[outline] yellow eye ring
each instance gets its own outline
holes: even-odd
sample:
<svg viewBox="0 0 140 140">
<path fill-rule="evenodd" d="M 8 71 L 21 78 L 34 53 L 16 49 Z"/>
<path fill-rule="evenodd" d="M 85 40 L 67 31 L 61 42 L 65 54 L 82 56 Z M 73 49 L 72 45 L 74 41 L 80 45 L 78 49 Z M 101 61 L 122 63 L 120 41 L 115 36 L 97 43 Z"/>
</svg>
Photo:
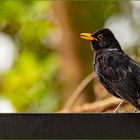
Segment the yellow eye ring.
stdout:
<svg viewBox="0 0 140 140">
<path fill-rule="evenodd" d="M 101 34 L 99 34 L 98 37 L 100 40 L 103 40 L 103 35 Z"/>
</svg>

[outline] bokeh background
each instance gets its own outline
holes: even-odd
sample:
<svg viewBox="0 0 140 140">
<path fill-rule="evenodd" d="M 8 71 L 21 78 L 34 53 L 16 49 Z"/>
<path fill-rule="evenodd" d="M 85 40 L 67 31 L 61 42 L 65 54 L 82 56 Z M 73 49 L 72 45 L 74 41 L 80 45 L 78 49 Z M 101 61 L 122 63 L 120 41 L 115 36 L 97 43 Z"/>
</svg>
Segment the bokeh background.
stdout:
<svg viewBox="0 0 140 140">
<path fill-rule="evenodd" d="M 93 63 L 93 53 L 90 47 L 90 43 L 84 40 L 80 39 L 79 34 L 82 32 L 94 32 L 102 27 L 106 27 L 111 29 L 127 54 L 139 58 L 140 52 L 140 1 L 113 1 L 107 0 L 101 1 L 52 1 L 30 0 L 29 1 L 23 0 L 0 0 L 0 112 L 56 112 L 61 110 L 71 96 L 78 85 L 87 75 L 93 71 L 92 65 Z M 93 83 L 92 81 L 83 92 L 81 96 L 77 100 L 75 105 L 81 105 L 86 103 L 90 103 L 107 98 L 109 96 L 96 79 Z"/>
</svg>

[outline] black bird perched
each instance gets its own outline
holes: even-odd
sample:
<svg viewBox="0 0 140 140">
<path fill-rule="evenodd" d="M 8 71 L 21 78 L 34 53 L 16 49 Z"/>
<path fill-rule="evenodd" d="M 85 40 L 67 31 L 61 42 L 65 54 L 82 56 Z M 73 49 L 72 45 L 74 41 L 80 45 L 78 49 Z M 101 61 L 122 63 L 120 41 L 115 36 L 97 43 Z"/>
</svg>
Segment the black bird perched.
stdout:
<svg viewBox="0 0 140 140">
<path fill-rule="evenodd" d="M 91 45 L 94 51 L 94 61 L 95 59 L 94 68 L 96 73 L 101 83 L 106 89 L 107 91 L 116 97 L 120 98 L 127 102 L 131 104 L 139 110 L 140 110 L 140 106 L 138 102 L 138 100 L 140 97 L 140 66 L 131 58 L 126 54 L 124 52 L 121 48 L 120 44 L 119 43 L 112 32 L 109 29 L 103 28 L 92 34 L 88 33 L 81 33 L 80 36 L 82 38 L 91 41 Z"/>
</svg>

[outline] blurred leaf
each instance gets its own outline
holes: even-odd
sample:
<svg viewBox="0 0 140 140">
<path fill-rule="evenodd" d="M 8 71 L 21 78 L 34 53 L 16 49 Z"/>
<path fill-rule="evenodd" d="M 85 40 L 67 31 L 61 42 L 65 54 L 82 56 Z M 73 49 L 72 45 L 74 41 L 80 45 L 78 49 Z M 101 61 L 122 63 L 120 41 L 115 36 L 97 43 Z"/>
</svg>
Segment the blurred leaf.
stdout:
<svg viewBox="0 0 140 140">
<path fill-rule="evenodd" d="M 53 81 L 55 75 L 57 71 L 59 63 L 56 60 L 57 58 L 58 57 L 52 54 L 48 56 L 47 55 L 45 59 L 42 59 L 42 61 L 38 61 L 37 56 L 33 53 L 29 51 L 24 51 L 19 57 L 14 68 L 5 74 L 5 78 L 4 91 L 12 101 L 18 111 L 24 111 L 34 102 L 41 102 L 45 100 L 41 99 L 45 96 L 45 98 L 51 102 L 52 98 L 51 93 L 55 91 L 57 87 L 55 86 L 56 84 L 52 83 L 57 81 Z M 54 97 L 57 96 L 57 93 L 53 95 Z M 53 103 L 56 104 L 58 103 Z"/>
</svg>

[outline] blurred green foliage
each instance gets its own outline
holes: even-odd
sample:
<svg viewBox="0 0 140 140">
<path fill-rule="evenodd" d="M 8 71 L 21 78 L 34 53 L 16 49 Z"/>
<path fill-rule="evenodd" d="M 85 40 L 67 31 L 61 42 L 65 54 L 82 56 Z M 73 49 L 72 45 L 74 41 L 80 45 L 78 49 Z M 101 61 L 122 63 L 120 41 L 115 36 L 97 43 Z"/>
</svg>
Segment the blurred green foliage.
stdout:
<svg viewBox="0 0 140 140">
<path fill-rule="evenodd" d="M 54 25 L 52 23 L 49 19 L 49 14 L 51 3 L 51 1 L 39 1 L 29 0 L 31 1 L 23 0 L 5 0 L 7 1 L 0 0 L 0 31 L 10 35 L 15 43 L 17 47 L 18 53 L 14 66 L 3 75 L 2 74 L 3 82 L 1 88 L 1 95 L 9 98 L 18 112 L 24 112 L 28 111 L 35 112 L 50 112 L 58 110 L 60 106 L 61 99 L 59 95 L 58 88 L 58 83 L 56 79 L 57 71 L 59 65 L 59 61 L 57 57 L 54 53 L 49 43 L 44 41 L 48 39 L 50 31 L 53 30 Z"/>
<path fill-rule="evenodd" d="M 90 32 L 95 31 L 100 28 L 104 26 L 106 20 L 114 15 L 120 15 L 126 12 L 123 7 L 126 2 L 129 5 L 128 1 L 113 1 L 109 0 L 93 1 L 60 1 L 26 0 L 0 0 L 0 29 L 1 33 L 8 34 L 12 39 L 15 44 L 17 53 L 15 52 L 16 59 L 13 64 L 12 68 L 5 72 L 0 74 L 0 97 L 4 96 L 10 100 L 18 112 L 51 112 L 58 111 L 61 107 L 62 102 L 64 103 L 68 99 L 61 99 L 65 97 L 61 94 L 68 94 L 65 92 L 65 88 L 70 89 L 72 84 L 71 81 L 76 84 L 92 70 L 91 63 L 93 59 L 91 49 L 83 46 L 89 43 L 84 41 L 79 38 L 79 34 L 82 32 Z M 65 43 L 70 44 L 72 40 L 69 35 L 61 40 L 61 46 L 55 50 L 54 46 L 52 46 L 50 38 L 52 33 L 55 33 L 55 26 L 51 19 L 55 19 L 59 27 L 60 34 L 57 32 L 61 39 L 61 33 L 70 32 L 70 34 L 75 35 L 76 40 L 72 43 L 75 47 L 67 45 L 72 48 L 66 49 Z M 63 66 L 62 72 L 65 71 L 65 66 L 69 70 L 68 74 L 74 75 L 69 69 L 69 67 L 73 67 L 78 64 L 81 68 L 81 71 L 77 68 L 75 73 L 80 75 L 78 80 L 76 76 L 70 80 L 70 84 L 66 84 L 68 78 L 64 78 L 70 76 L 66 73 L 58 78 L 59 73 L 58 69 L 59 67 L 61 72 L 59 57 L 61 59 L 61 63 Z M 89 101 L 93 101 L 93 83 L 88 91 L 92 95 L 89 95 Z M 63 64 L 63 61 L 65 58 L 67 54 L 68 65 Z M 57 13 L 54 18 L 52 12 L 58 12 L 58 16 Z M 74 92 L 74 89 L 69 90 Z M 52 7 L 53 2 L 55 6 Z M 67 52 L 71 49 L 70 53 Z M 77 57 L 72 57 L 75 55 Z M 64 88 L 64 93 L 62 92 Z M 57 55 L 58 52 L 59 58 Z M 75 79 L 77 80 L 75 83 Z"/>
</svg>

